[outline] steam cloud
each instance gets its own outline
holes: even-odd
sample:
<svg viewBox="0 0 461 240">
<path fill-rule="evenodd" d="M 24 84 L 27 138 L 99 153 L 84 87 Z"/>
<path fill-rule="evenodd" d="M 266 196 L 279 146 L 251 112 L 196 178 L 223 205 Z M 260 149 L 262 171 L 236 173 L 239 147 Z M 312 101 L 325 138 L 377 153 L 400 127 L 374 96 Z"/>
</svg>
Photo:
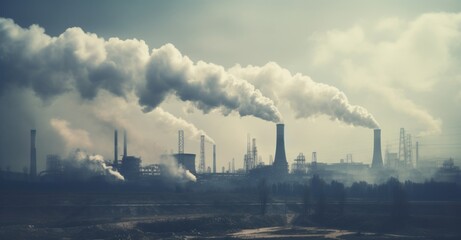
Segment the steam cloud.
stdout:
<svg viewBox="0 0 461 240">
<path fill-rule="evenodd" d="M 76 179 L 83 180 L 87 180 L 92 178 L 101 176 L 108 180 L 123 181 L 124 177 L 117 171 L 106 165 L 102 156 L 100 155 L 90 155 L 84 151 L 77 149 L 69 155 L 68 159 L 63 159 L 63 167 L 64 173 L 69 177 Z"/>
<path fill-rule="evenodd" d="M 89 133 L 87 131 L 80 129 L 74 129 L 70 128 L 70 124 L 67 120 L 57 119 L 54 118 L 50 120 L 50 124 L 58 133 L 64 140 L 66 143 L 67 148 L 78 147 L 89 147 L 92 145 L 89 137 Z"/>
<path fill-rule="evenodd" d="M 161 162 L 166 168 L 167 172 L 169 175 L 171 177 L 184 181 L 184 180 L 189 181 L 196 182 L 197 180 L 196 176 L 192 174 L 189 170 L 184 169 L 181 165 L 178 165 L 176 159 L 170 156 L 164 156 L 166 157 L 161 157 Z"/>
<path fill-rule="evenodd" d="M 174 94 L 184 101 L 190 101 L 199 109 L 206 113 L 214 109 L 218 109 L 225 115 L 235 111 L 242 116 L 251 115 L 265 120 L 277 122 L 281 119 L 280 114 L 270 98 L 265 97 L 248 82 L 227 73 L 222 67 L 200 61 L 195 64 L 187 57 L 182 55 L 172 44 L 168 44 L 158 49 L 154 49 L 150 56 L 148 48 L 144 41 L 136 40 L 121 40 L 117 38 L 111 38 L 107 41 L 94 34 L 86 33 L 81 29 L 76 27 L 68 29 L 57 37 L 51 37 L 44 33 L 44 29 L 34 25 L 27 29 L 22 28 L 14 23 L 11 19 L 0 18 L 0 68 L 3 80 L 0 84 L 0 91 L 4 91 L 9 85 L 24 87 L 33 89 L 35 93 L 43 99 L 48 99 L 68 91 L 77 90 L 81 97 L 85 99 L 93 99 L 100 89 L 104 89 L 118 96 L 124 97 L 133 90 L 138 94 L 140 104 L 146 112 L 153 110 L 169 95 Z"/>
<path fill-rule="evenodd" d="M 377 122 L 371 114 L 364 108 L 360 106 L 350 104 L 345 94 L 335 87 L 320 83 L 316 83 L 309 77 L 298 73 L 293 75 L 287 70 L 272 62 L 260 67 L 251 66 L 243 67 L 237 65 L 229 70 L 230 73 L 242 78 L 246 79 L 260 89 L 264 95 L 269 97 L 277 103 L 287 102 L 294 112 L 297 118 L 306 118 L 323 114 L 328 116 L 333 120 L 338 120 L 351 125 L 372 128 L 378 128 L 379 126 Z"/>
</svg>

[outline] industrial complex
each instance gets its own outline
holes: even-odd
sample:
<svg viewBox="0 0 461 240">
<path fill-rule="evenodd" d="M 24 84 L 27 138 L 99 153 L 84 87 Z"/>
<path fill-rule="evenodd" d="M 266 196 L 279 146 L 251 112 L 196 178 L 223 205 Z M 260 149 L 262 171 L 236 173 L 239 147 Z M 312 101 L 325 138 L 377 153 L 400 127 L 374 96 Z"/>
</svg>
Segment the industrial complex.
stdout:
<svg viewBox="0 0 461 240">
<path fill-rule="evenodd" d="M 290 164 L 287 160 L 287 155 L 285 149 L 285 125 L 280 123 L 276 125 L 275 137 L 275 157 L 269 159 L 269 165 L 264 162 L 258 152 L 255 138 L 251 139 L 248 135 L 246 152 L 243 157 L 243 168 L 235 169 L 235 158 L 219 169 L 217 165 L 216 153 L 217 149 L 216 143 L 212 145 L 212 155 L 211 166 L 206 166 L 205 151 L 205 135 L 200 136 L 200 152 L 197 160 L 195 153 L 188 153 L 184 151 L 184 130 L 178 130 L 178 149 L 176 153 L 159 155 L 159 162 L 154 164 L 143 165 L 141 157 L 128 154 L 128 141 L 127 132 L 123 130 L 123 153 L 118 155 L 118 130 L 114 130 L 113 144 L 114 159 L 110 161 L 100 161 L 95 163 L 91 161 L 98 158 L 86 156 L 88 164 L 96 164 L 97 167 L 87 167 L 93 173 L 79 173 L 78 176 L 95 177 L 102 175 L 107 175 L 130 182 L 143 182 L 156 181 L 163 178 L 176 179 L 176 181 L 189 181 L 202 183 L 208 181 L 221 182 L 250 178 L 260 179 L 264 178 L 274 182 L 292 181 L 296 182 L 305 180 L 317 175 L 328 181 L 336 180 L 348 184 L 359 181 L 376 182 L 383 182 L 392 177 L 402 180 L 409 180 L 419 182 L 429 179 L 439 178 L 450 181 L 459 181 L 459 168 L 453 165 L 453 160 L 449 159 L 437 165 L 419 162 L 419 143 L 415 142 L 415 151 L 412 147 L 411 134 L 405 134 L 405 128 L 400 129 L 399 153 L 390 152 L 387 147 L 383 158 L 381 143 L 381 129 L 373 129 L 373 152 L 370 164 L 352 161 L 352 154 L 347 154 L 345 159 L 341 159 L 338 163 L 322 163 L 317 160 L 317 152 L 312 152 L 310 162 L 303 153 L 299 153 Z M 18 174 L 2 172 L 1 178 L 14 178 L 38 181 L 50 181 L 68 178 L 75 175 L 77 171 L 75 162 L 71 163 L 55 154 L 49 154 L 46 159 L 46 170 L 37 173 L 36 140 L 37 130 L 33 129 L 30 132 L 30 170 L 28 174 Z"/>
</svg>

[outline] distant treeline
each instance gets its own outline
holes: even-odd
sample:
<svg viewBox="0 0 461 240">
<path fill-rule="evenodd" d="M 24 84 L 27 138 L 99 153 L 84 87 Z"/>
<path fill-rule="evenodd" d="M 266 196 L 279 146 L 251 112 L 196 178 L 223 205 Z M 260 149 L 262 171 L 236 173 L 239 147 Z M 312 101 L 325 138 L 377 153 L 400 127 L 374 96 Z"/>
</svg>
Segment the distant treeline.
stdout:
<svg viewBox="0 0 461 240">
<path fill-rule="evenodd" d="M 422 183 L 416 183 L 409 181 L 401 182 L 395 178 L 391 178 L 383 184 L 373 184 L 362 181 L 353 183 L 351 186 L 347 187 L 342 183 L 337 181 L 326 182 L 318 176 L 314 176 L 309 180 L 304 183 L 289 183 L 285 182 L 277 183 L 273 183 L 271 189 L 271 193 L 275 195 L 286 195 L 299 196 L 303 195 L 307 188 L 313 196 L 324 194 L 327 199 L 335 199 L 343 196 L 349 198 L 354 199 L 388 201 L 392 200 L 396 188 L 398 188 L 404 193 L 407 200 L 412 201 L 420 200 L 421 201 L 454 201 L 461 200 L 461 185 L 449 182 L 437 182 L 432 180 Z"/>
<path fill-rule="evenodd" d="M 402 183 L 395 178 L 391 178 L 383 184 L 372 184 L 364 181 L 356 182 L 349 186 L 345 186 L 343 183 L 336 181 L 327 182 L 316 175 L 303 182 L 299 181 L 281 182 L 272 182 L 268 180 L 265 184 L 267 189 L 267 194 L 275 196 L 288 196 L 299 197 L 305 195 L 307 190 L 312 198 L 319 196 L 324 197 L 328 200 L 341 199 L 357 199 L 375 201 L 391 201 L 396 188 L 403 193 L 408 201 L 456 201 L 461 200 L 461 185 L 449 182 L 437 182 L 432 180 L 422 183 L 416 183 L 408 181 Z M 32 191 L 39 192 L 68 191 L 131 192 L 135 191 L 144 192 L 234 192 L 252 194 L 259 188 L 258 184 L 262 179 L 257 180 L 253 179 L 237 179 L 224 186 L 212 182 L 208 183 L 204 182 L 200 183 L 187 182 L 177 183 L 161 178 L 150 181 L 130 182 L 107 182 L 102 179 L 95 178 L 90 181 L 57 181 L 53 182 L 31 181 L 13 181 L 0 178 L 0 191 Z"/>
</svg>

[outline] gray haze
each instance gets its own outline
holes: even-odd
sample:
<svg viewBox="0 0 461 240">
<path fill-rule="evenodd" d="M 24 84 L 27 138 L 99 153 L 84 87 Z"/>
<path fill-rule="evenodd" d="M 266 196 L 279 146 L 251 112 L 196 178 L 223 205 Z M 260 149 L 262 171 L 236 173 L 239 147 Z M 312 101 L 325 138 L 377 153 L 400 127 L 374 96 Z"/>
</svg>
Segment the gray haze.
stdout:
<svg viewBox="0 0 461 240">
<path fill-rule="evenodd" d="M 112 1 L 106 2 L 3 1 L 1 5 L 0 62 L 0 109 L 3 113 L 0 139 L 1 167 L 11 166 L 18 171 L 27 165 L 30 128 L 37 128 L 39 170 L 43 168 L 46 153 L 57 153 L 65 156 L 73 149 L 84 146 L 89 153 L 102 155 L 106 159 L 112 158 L 112 136 L 114 128 L 128 129 L 129 153 L 142 157 L 144 163 L 157 162 L 156 154 L 177 150 L 177 129 L 185 129 L 187 152 L 198 153 L 198 135 L 205 134 L 218 145 L 218 169 L 235 157 L 237 167 L 241 166 L 247 133 L 258 139 L 258 148 L 265 162 L 275 147 L 275 122 L 282 120 L 286 125 L 287 158 L 290 162 L 300 151 L 308 155 L 317 150 L 320 161 L 335 162 L 352 152 L 355 161 L 371 163 L 372 129 L 378 125 L 382 130 L 383 150 L 397 151 L 399 127 L 404 127 L 421 143 L 420 156 L 427 159 L 459 158 L 461 141 L 460 112 L 461 102 L 460 57 L 460 18 L 461 4 L 457 1 L 401 1 L 372 2 L 364 1 L 334 2 L 334 8 L 329 1 L 232 1 L 221 3 L 213 1 L 170 3 L 152 1 L 133 3 Z M 211 145 L 207 145 L 207 162 L 211 159 Z"/>
</svg>

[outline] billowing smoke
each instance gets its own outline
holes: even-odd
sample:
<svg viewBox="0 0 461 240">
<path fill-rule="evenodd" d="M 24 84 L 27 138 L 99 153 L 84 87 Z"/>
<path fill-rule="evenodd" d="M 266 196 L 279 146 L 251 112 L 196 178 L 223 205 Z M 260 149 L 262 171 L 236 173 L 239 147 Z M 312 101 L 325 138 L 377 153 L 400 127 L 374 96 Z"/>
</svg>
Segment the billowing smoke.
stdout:
<svg viewBox="0 0 461 240">
<path fill-rule="evenodd" d="M 178 164 L 175 158 L 171 156 L 164 156 L 159 159 L 161 159 L 161 163 L 166 169 L 168 176 L 178 180 L 181 181 L 189 181 L 196 182 L 197 180 L 196 176 L 182 166 Z"/>
<path fill-rule="evenodd" d="M 68 157 L 62 160 L 64 175 L 73 179 L 74 180 L 88 180 L 96 178 L 101 177 L 105 180 L 112 181 L 123 181 L 124 177 L 117 171 L 111 167 L 106 165 L 102 156 L 100 155 L 91 155 L 82 150 L 77 149 L 71 153 Z"/>
<path fill-rule="evenodd" d="M 81 29 L 76 27 L 68 29 L 57 37 L 52 37 L 46 34 L 43 29 L 36 25 L 26 29 L 17 25 L 10 19 L 0 18 L 0 67 L 2 78 L 0 85 L 0 91 L 4 91 L 11 85 L 33 89 L 37 95 L 46 100 L 63 93 L 70 91 L 77 91 L 83 99 L 93 99 L 102 88 L 115 95 L 125 97 L 132 92 L 136 92 L 140 103 L 146 112 L 153 110 L 170 95 L 175 95 L 184 101 L 190 101 L 199 109 L 206 113 L 212 110 L 219 110 L 225 115 L 235 111 L 242 116 L 254 116 L 265 120 L 277 122 L 281 119 L 280 114 L 272 100 L 264 96 L 248 82 L 229 74 L 221 66 L 200 62 L 194 63 L 188 57 L 184 56 L 172 45 L 168 44 L 158 49 L 154 49 L 150 55 L 148 48 L 144 41 L 136 40 L 121 40 L 117 38 L 103 39 L 94 34 L 86 33 Z"/>
<path fill-rule="evenodd" d="M 170 130 L 183 129 L 185 132 L 186 136 L 191 139 L 199 140 L 201 135 L 204 135 L 206 141 L 213 144 L 215 143 L 213 139 L 206 134 L 203 130 L 199 129 L 194 125 L 188 122 L 181 118 L 175 116 L 170 113 L 163 110 L 163 109 L 159 107 L 157 108 L 156 108 L 154 112 L 157 124 L 161 126 L 167 126 L 176 127 L 176 129 L 172 129 Z"/>
<path fill-rule="evenodd" d="M 287 103 L 295 113 L 296 118 L 307 118 L 323 114 L 328 116 L 333 120 L 338 120 L 350 125 L 371 128 L 378 128 L 378 123 L 370 113 L 364 108 L 360 106 L 350 104 L 345 94 L 335 87 L 320 83 L 315 82 L 309 77 L 298 73 L 293 75 L 286 69 L 284 69 L 275 63 L 269 63 L 261 67 L 252 66 L 242 67 L 238 65 L 228 70 L 232 74 L 249 81 L 265 95 L 272 99 L 278 104 Z"/>
<path fill-rule="evenodd" d="M 89 134 L 87 131 L 80 129 L 72 129 L 69 122 L 65 120 L 54 118 L 50 120 L 50 124 L 58 133 L 63 139 L 65 141 L 66 145 L 67 148 L 80 147 L 87 148 L 91 146 L 92 144 L 90 139 Z"/>
</svg>

